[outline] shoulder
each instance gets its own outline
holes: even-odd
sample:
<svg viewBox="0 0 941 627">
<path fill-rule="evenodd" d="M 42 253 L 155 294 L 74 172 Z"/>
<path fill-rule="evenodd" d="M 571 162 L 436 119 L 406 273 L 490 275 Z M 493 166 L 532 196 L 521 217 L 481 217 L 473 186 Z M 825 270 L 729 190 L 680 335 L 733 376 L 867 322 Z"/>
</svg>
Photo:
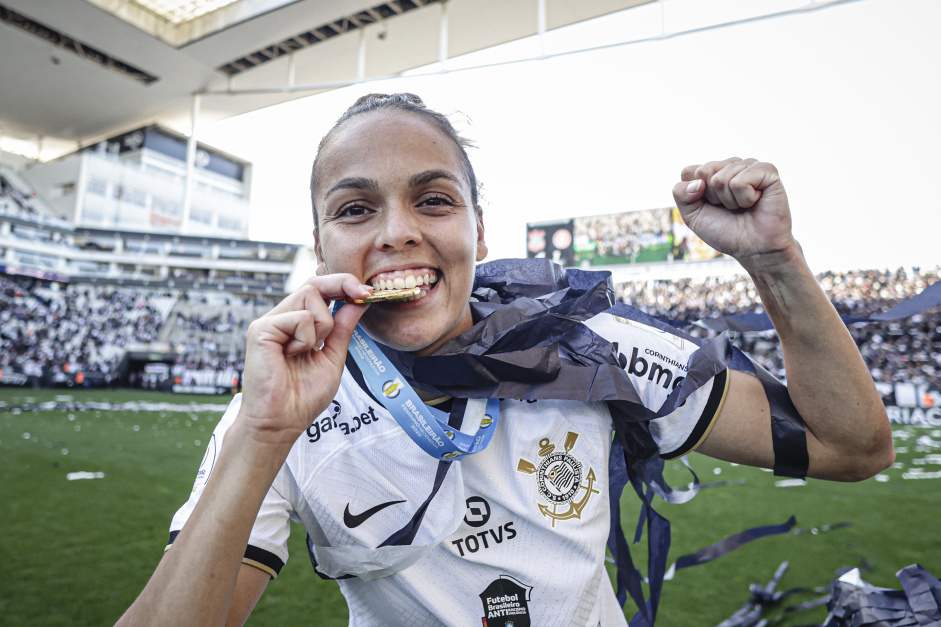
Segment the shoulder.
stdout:
<svg viewBox="0 0 941 627">
<path fill-rule="evenodd" d="M 620 342 L 639 344 L 653 344 L 669 346 L 671 351 L 694 352 L 699 346 L 686 333 L 658 322 L 640 311 L 625 307 L 612 311 L 600 313 L 585 321 L 585 325 L 598 335 L 613 343 Z"/>
</svg>

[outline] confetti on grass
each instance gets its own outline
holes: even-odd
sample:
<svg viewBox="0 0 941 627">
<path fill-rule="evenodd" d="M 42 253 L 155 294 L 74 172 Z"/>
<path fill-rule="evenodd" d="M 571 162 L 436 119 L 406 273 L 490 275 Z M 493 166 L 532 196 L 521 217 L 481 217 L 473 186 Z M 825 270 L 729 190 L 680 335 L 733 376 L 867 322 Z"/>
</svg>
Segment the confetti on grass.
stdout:
<svg viewBox="0 0 941 627">
<path fill-rule="evenodd" d="M 66 477 L 68 481 L 80 480 L 89 479 L 97 479 L 104 478 L 105 474 L 102 472 L 93 472 L 82 471 L 78 472 L 74 472 L 68 473 Z"/>
<path fill-rule="evenodd" d="M 96 411 L 96 415 L 99 411 L 144 411 L 151 412 L 160 411 L 162 417 L 167 412 L 209 412 L 218 413 L 222 412 L 227 408 L 228 404 L 213 404 L 209 403 L 195 404 L 168 403 L 164 402 L 157 403 L 132 401 L 121 403 L 91 402 L 82 403 L 78 402 L 58 402 L 26 403 L 14 406 L 0 406 L 0 411 L 6 411 L 16 414 L 28 411 L 34 412 L 43 411 Z M 74 414 L 69 414 L 68 418 L 71 422 L 75 420 Z"/>
</svg>

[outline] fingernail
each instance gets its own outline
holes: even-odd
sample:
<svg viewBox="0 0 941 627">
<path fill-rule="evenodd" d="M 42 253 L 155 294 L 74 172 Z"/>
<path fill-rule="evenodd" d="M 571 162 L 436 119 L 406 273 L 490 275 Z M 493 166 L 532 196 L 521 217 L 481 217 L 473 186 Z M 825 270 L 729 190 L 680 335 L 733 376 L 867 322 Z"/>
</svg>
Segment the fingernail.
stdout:
<svg viewBox="0 0 941 627">
<path fill-rule="evenodd" d="M 368 285 L 364 284 L 360 285 L 360 290 L 361 294 L 368 297 L 372 292 L 372 287 Z"/>
<path fill-rule="evenodd" d="M 686 189 L 688 193 L 692 194 L 698 192 L 702 184 L 702 179 L 696 179 L 688 184 Z"/>
</svg>

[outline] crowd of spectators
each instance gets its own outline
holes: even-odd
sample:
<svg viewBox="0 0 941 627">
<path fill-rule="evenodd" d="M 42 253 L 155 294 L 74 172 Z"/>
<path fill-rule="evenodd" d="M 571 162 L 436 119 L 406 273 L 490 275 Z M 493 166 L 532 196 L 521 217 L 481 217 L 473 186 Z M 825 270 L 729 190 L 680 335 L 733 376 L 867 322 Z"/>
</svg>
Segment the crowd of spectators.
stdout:
<svg viewBox="0 0 941 627">
<path fill-rule="evenodd" d="M 117 382 L 125 348 L 164 339 L 176 349 L 176 365 L 190 371 L 241 372 L 244 363 L 245 335 L 249 322 L 271 307 L 274 301 L 265 297 L 243 298 L 229 294 L 224 302 L 207 302 L 204 296 L 77 284 L 54 288 L 52 283 L 29 278 L 0 275 L 0 370 L 27 375 L 33 384 L 56 385 L 80 371 L 110 383 Z M 850 324 L 850 330 L 876 382 L 926 384 L 941 391 L 941 318 L 937 308 L 904 320 Z M 756 291 L 748 276 L 735 276 L 623 283 L 616 286 L 617 298 L 656 317 L 691 322 L 710 317 L 763 311 Z M 841 316 L 864 317 L 885 311 L 941 279 L 941 270 L 915 270 L 828 272 L 817 277 Z M 733 334 L 733 342 L 776 376 L 785 376 L 778 340 L 773 331 Z M 714 334 L 702 325 L 685 327 L 698 336 L 707 337 Z M 184 305 L 168 317 L 168 303 L 178 300 Z"/>
<path fill-rule="evenodd" d="M 27 375 L 34 384 L 54 385 L 69 379 L 80 371 L 83 377 L 97 377 L 111 383 L 124 355 L 124 348 L 130 344 L 155 341 L 164 318 L 154 304 L 155 294 L 126 289 L 110 289 L 77 284 L 55 290 L 49 282 L 22 277 L 0 276 L 0 369 Z"/>
<path fill-rule="evenodd" d="M 936 390 L 941 389 L 941 310 L 935 308 L 904 320 L 849 324 L 849 331 L 856 341 L 875 381 L 887 383 L 904 382 L 929 385 Z M 616 288 L 617 298 L 656 317 L 691 322 L 719 315 L 763 312 L 757 292 L 748 276 L 621 283 Z M 841 316 L 863 318 L 886 311 L 900 302 L 919 293 L 941 278 L 941 269 L 927 270 L 916 268 L 910 270 L 829 272 L 818 275 L 818 280 Z M 773 331 L 737 334 L 732 340 L 773 374 L 784 377 L 784 367 L 777 336 Z M 707 337 L 714 334 L 703 327 L 689 326 L 695 336 Z"/>
<path fill-rule="evenodd" d="M 235 370 L 241 372 L 244 364 L 245 338 L 247 328 L 251 321 L 238 317 L 231 311 L 209 315 L 199 310 L 188 314 L 177 314 L 173 323 L 176 327 L 175 337 L 186 338 L 178 344 L 181 361 L 189 370 Z"/>
</svg>

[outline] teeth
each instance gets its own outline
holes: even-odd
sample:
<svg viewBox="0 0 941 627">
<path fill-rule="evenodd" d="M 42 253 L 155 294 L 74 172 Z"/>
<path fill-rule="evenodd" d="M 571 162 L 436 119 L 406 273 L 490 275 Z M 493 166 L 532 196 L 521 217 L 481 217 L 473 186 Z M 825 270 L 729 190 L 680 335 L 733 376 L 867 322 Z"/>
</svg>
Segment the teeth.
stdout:
<svg viewBox="0 0 941 627">
<path fill-rule="evenodd" d="M 433 272 L 426 272 L 423 274 L 406 274 L 402 271 L 398 271 L 388 276 L 381 278 L 373 278 L 372 283 L 373 290 L 410 289 L 420 286 L 428 286 L 437 282 L 437 275 Z"/>
</svg>

